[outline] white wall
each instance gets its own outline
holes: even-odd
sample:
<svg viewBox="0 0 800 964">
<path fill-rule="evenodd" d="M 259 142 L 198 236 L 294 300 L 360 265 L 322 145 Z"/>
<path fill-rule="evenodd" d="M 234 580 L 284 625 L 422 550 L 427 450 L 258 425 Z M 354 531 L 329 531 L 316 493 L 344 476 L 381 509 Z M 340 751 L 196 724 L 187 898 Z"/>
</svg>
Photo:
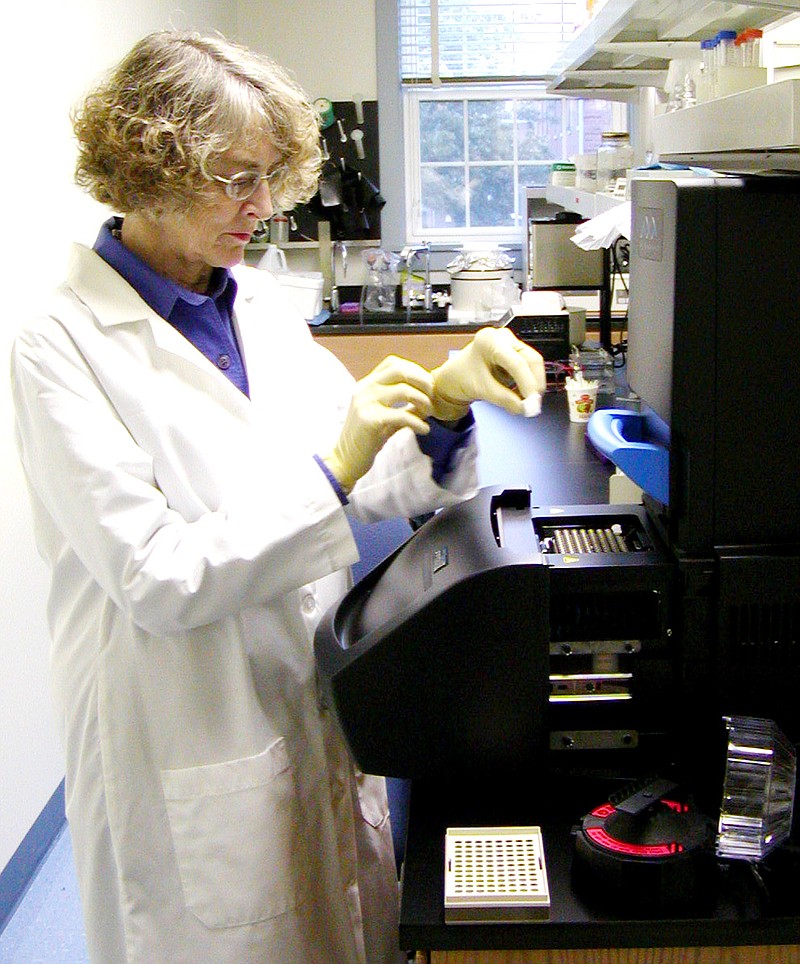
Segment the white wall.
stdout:
<svg viewBox="0 0 800 964">
<path fill-rule="evenodd" d="M 224 0 L 127 0 L 42 0 L 33 8 L 18 2 L 3 16 L 6 40 L 0 66 L 0 82 L 4 91 L 3 146 L 0 162 L 3 208 L 0 250 L 4 272 L 4 309 L 0 326 L 0 610 L 0 865 L 2 871 L 63 776 L 62 752 L 51 709 L 47 679 L 48 639 L 45 617 L 47 575 L 33 545 L 26 494 L 13 443 L 11 406 L 8 388 L 8 355 L 15 328 L 34 311 L 40 297 L 62 279 L 69 244 L 74 238 L 91 244 L 105 212 L 72 186 L 73 152 L 68 117 L 70 107 L 94 78 L 122 55 L 144 32 L 168 26 L 219 31 L 265 52 L 292 69 L 311 95 L 343 100 L 358 92 L 375 97 L 374 0 L 332 0 L 327 4 L 306 0 L 287 6 L 274 0 L 241 0 L 240 7 Z M 342 58 L 328 58 L 336 48 L 343 52 Z"/>
</svg>

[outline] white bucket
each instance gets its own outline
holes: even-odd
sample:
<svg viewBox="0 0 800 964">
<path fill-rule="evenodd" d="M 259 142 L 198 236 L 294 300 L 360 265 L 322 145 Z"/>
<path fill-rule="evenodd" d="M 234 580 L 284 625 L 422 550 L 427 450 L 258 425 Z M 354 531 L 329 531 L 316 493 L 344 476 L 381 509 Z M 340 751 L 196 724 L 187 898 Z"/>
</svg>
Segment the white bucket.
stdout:
<svg viewBox="0 0 800 964">
<path fill-rule="evenodd" d="M 323 277 L 321 272 L 288 272 L 274 275 L 306 320 L 310 321 L 318 315 L 322 309 Z"/>
<path fill-rule="evenodd" d="M 452 275 L 450 289 L 452 308 L 457 312 L 472 313 L 477 316 L 484 315 L 488 318 L 495 306 L 502 304 L 506 289 L 505 284 L 512 278 L 512 269 L 508 268 L 480 270 L 465 269 Z"/>
</svg>

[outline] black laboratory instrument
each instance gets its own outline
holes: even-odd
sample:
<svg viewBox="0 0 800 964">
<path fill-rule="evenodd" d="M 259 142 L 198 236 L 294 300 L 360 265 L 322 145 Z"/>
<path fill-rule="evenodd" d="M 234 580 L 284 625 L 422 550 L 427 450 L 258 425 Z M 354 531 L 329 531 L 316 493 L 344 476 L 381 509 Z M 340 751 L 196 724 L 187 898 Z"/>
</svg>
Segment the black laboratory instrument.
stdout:
<svg viewBox="0 0 800 964">
<path fill-rule="evenodd" d="M 794 745 L 800 738 L 800 503 L 795 484 L 800 428 L 795 390 L 785 364 L 800 299 L 800 262 L 785 253 L 800 250 L 800 179 L 791 177 L 691 177 L 684 180 L 634 180 L 628 380 L 639 399 L 636 410 L 597 411 L 588 433 L 610 458 L 644 488 L 643 506 L 539 506 L 525 489 L 485 489 L 473 501 L 440 512 L 331 611 L 317 632 L 316 651 L 323 696 L 335 711 L 360 766 L 374 772 L 403 777 L 524 772 L 530 766 L 638 777 L 643 772 L 662 772 L 691 787 L 708 813 L 719 806 L 718 736 L 722 715 L 772 718 Z"/>
</svg>

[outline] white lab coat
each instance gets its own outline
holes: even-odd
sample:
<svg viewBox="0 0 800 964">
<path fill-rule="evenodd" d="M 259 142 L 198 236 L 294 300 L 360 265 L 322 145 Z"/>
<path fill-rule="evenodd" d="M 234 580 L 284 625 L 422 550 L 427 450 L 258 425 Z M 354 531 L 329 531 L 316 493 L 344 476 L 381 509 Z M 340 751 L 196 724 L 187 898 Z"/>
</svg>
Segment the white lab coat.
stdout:
<svg viewBox="0 0 800 964">
<path fill-rule="evenodd" d="M 12 374 L 21 458 L 30 488 L 38 547 L 53 570 L 49 612 L 53 690 L 66 748 L 66 799 L 92 960 L 98 964 L 246 964 L 380 964 L 397 959 L 397 886 L 383 780 L 356 772 L 333 720 L 318 704 L 312 643 L 320 615 L 344 593 L 357 552 L 344 509 L 312 454 L 325 452 L 339 434 L 353 380 L 334 357 L 315 342 L 271 275 L 239 268 L 235 326 L 247 367 L 252 399 L 246 398 L 178 332 L 151 311 L 126 282 L 91 250 L 76 245 L 66 284 L 56 293 L 49 315 L 24 328 L 14 344 Z M 365 520 L 419 513 L 472 495 L 476 481 L 474 444 L 464 448 L 445 488 L 437 485 L 410 429 L 392 437 L 351 496 L 350 511 Z"/>
</svg>

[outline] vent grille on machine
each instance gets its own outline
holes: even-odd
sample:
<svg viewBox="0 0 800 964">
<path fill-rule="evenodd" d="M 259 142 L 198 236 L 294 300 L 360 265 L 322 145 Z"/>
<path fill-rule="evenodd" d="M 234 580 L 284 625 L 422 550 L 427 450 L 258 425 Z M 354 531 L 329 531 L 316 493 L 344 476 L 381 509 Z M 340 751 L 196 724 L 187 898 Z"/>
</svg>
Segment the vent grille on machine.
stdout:
<svg viewBox="0 0 800 964">
<path fill-rule="evenodd" d="M 737 662 L 744 662 L 755 667 L 800 667 L 800 647 L 798 637 L 800 629 L 800 604 L 796 602 L 768 603 L 744 603 L 730 606 L 728 610 L 729 644 L 731 649 L 736 651 Z"/>
<path fill-rule="evenodd" d="M 551 595 L 550 616 L 551 638 L 553 642 L 588 640 L 637 639 L 654 639 L 660 636 L 661 595 L 653 590 L 620 592 L 601 592 L 555 593 Z"/>
</svg>

